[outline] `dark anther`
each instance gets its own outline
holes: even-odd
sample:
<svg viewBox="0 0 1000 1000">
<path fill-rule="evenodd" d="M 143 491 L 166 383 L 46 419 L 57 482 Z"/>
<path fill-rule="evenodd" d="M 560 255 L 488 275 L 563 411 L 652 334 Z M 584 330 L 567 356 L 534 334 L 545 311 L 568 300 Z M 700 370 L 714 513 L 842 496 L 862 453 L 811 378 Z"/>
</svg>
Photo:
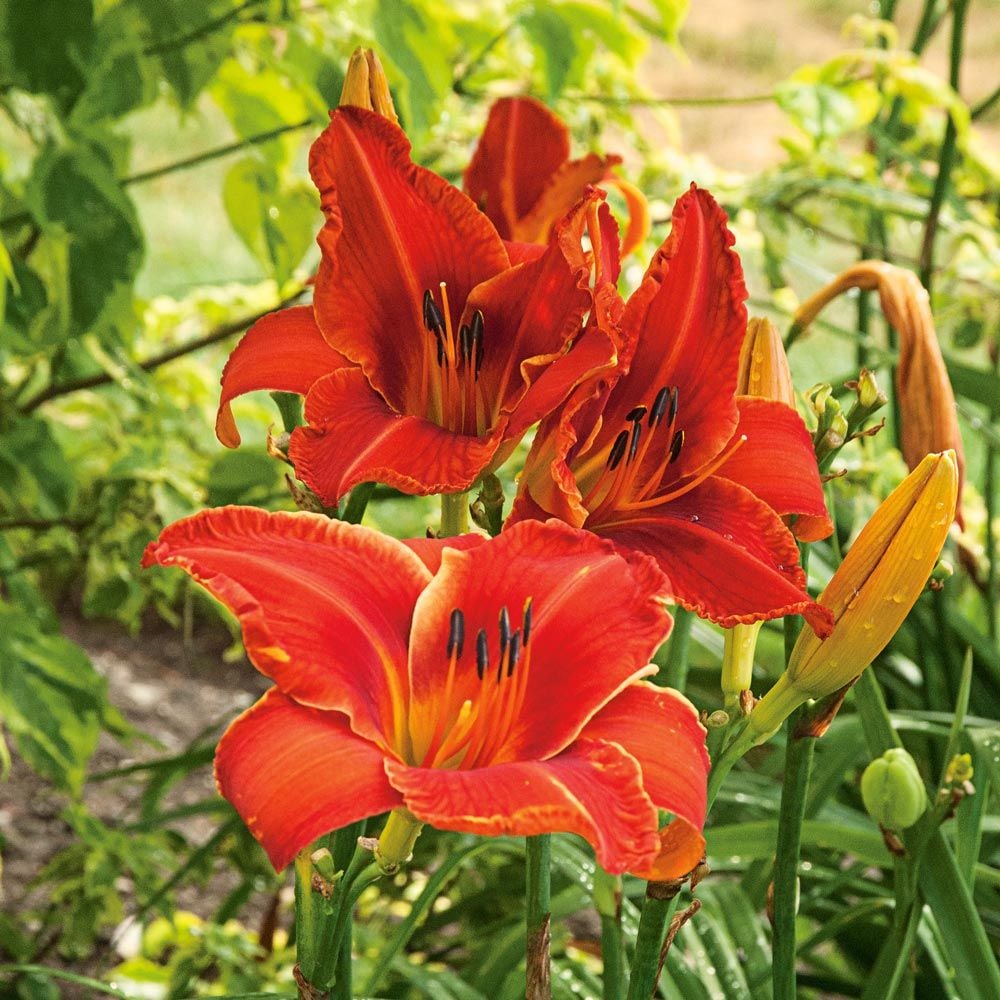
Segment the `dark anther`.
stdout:
<svg viewBox="0 0 1000 1000">
<path fill-rule="evenodd" d="M 430 291 L 425 289 L 423 301 L 423 317 L 425 326 L 437 335 L 445 329 L 444 319 Z"/>
<path fill-rule="evenodd" d="M 478 379 L 482 364 L 483 358 L 483 342 L 484 320 L 481 310 L 476 310 L 472 318 L 471 325 L 472 349 L 475 359 L 475 377 Z"/>
<path fill-rule="evenodd" d="M 626 415 L 625 420 L 629 422 L 638 421 L 642 420 L 646 413 L 646 407 L 643 405 L 637 405 Z"/>
<path fill-rule="evenodd" d="M 532 599 L 530 596 L 525 602 L 522 619 L 523 643 L 526 648 L 530 636 L 532 621 Z"/>
<path fill-rule="evenodd" d="M 476 661 L 477 673 L 479 680 L 483 679 L 488 668 L 488 643 L 486 631 L 482 628 L 477 632 L 476 647 Z"/>
<path fill-rule="evenodd" d="M 674 433 L 670 446 L 669 453 L 669 460 L 671 463 L 677 460 L 684 442 L 684 431 L 681 430 Z"/>
<path fill-rule="evenodd" d="M 461 325 L 459 332 L 459 355 L 461 360 L 466 366 L 471 365 L 472 360 L 473 344 L 471 329 L 468 325 Z"/>
<path fill-rule="evenodd" d="M 502 659 L 506 651 L 510 638 L 510 629 L 509 614 L 505 605 L 501 610 L 499 616 L 500 650 L 500 657 Z"/>
<path fill-rule="evenodd" d="M 672 387 L 670 395 L 670 399 L 668 415 L 668 423 L 672 425 L 673 424 L 677 414 L 678 404 L 678 391 L 677 387 Z"/>
<path fill-rule="evenodd" d="M 671 391 L 669 387 L 664 386 L 657 393 L 652 407 L 650 412 L 648 424 L 651 429 L 656 427 L 663 417 L 666 410 Z"/>
<path fill-rule="evenodd" d="M 641 421 L 637 420 L 633 425 L 629 447 L 627 463 L 631 463 L 636 455 L 641 435 L 642 426 Z"/>
<path fill-rule="evenodd" d="M 521 636 L 519 632 L 515 631 L 511 637 L 508 663 L 506 672 L 508 677 L 512 675 L 520 657 L 521 645 Z"/>
<path fill-rule="evenodd" d="M 450 621 L 450 628 L 447 649 L 447 654 L 450 658 L 453 654 L 459 659 L 462 654 L 464 643 L 464 615 L 460 609 L 455 609 L 451 612 Z"/>
<path fill-rule="evenodd" d="M 607 466 L 608 470 L 612 471 L 619 465 L 624 455 L 629 439 L 629 431 L 622 430 L 617 436 L 611 448 L 608 459 Z"/>
</svg>

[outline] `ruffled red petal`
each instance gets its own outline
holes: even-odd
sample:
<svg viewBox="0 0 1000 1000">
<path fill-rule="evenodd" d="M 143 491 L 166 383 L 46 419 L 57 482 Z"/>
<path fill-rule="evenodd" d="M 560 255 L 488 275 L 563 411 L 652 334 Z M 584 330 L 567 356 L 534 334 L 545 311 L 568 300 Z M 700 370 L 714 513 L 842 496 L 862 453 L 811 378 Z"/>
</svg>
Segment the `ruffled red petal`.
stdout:
<svg viewBox="0 0 1000 1000">
<path fill-rule="evenodd" d="M 215 764 L 216 779 L 221 794 L 232 803 L 279 872 L 301 850 L 325 833 L 401 805 L 401 796 L 388 782 L 384 766 L 384 754 L 374 744 L 352 732 L 346 715 L 303 707 L 274 688 L 230 725 L 218 745 Z"/>
<path fill-rule="evenodd" d="M 629 686 L 592 718 L 582 732 L 581 737 L 617 743 L 639 762 L 643 776 L 643 786 L 657 808 L 669 811 L 683 818 L 697 829 L 703 828 L 707 806 L 707 783 L 710 761 L 705 744 L 706 731 L 699 721 L 697 711 L 684 696 L 675 691 L 640 682 Z"/>
<path fill-rule="evenodd" d="M 296 428 L 290 440 L 289 456 L 302 480 L 326 503 L 333 504 L 358 483 L 375 480 L 411 494 L 432 494 L 467 490 L 493 458 L 507 420 L 489 436 L 481 438 L 453 433 L 422 417 L 397 414 L 371 386 L 360 369 L 343 369 L 316 383 L 306 397 L 306 416 L 310 425 Z"/>
<path fill-rule="evenodd" d="M 327 221 L 318 238 L 323 255 L 314 295 L 316 319 L 329 344 L 362 367 L 372 385 L 399 412 L 424 413 L 421 382 L 429 333 L 423 325 L 422 301 L 425 290 L 437 292 L 440 281 L 447 285 L 453 328 L 458 331 L 460 314 L 473 287 L 510 267 L 505 247 L 493 226 L 464 194 L 435 174 L 411 163 L 409 143 L 402 130 L 378 114 L 344 106 L 332 112 L 330 124 L 311 149 L 310 167 Z"/>
<path fill-rule="evenodd" d="M 517 761 L 475 770 L 449 770 L 413 768 L 388 759 L 385 765 L 391 784 L 403 794 L 405 806 L 419 819 L 439 828 L 484 835 L 533 835 L 551 832 L 578 833 L 594 846 L 598 861 L 607 872 L 618 873 L 650 865 L 659 850 L 656 809 L 643 789 L 640 769 L 635 759 L 613 743 L 580 739 L 559 756 L 543 761 Z"/>
<path fill-rule="evenodd" d="M 485 128 L 464 177 L 464 189 L 491 220 L 505 239 L 517 239 L 514 234 L 517 222 L 527 214 L 539 199 L 549 179 L 570 157 L 570 141 L 568 129 L 543 103 L 529 96 L 499 99 L 491 107 Z"/>
<path fill-rule="evenodd" d="M 794 538 L 771 508 L 741 485 L 712 476 L 686 494 L 642 511 L 614 511 L 614 523 L 586 526 L 622 546 L 643 552 L 654 558 L 668 579 L 670 592 L 680 604 L 726 627 L 791 614 L 803 614 L 817 632 L 827 632 L 832 622 L 829 612 L 808 598 Z"/>
<path fill-rule="evenodd" d="M 494 756 L 501 760 L 547 757 L 567 747 L 594 713 L 627 684 L 645 673 L 649 658 L 670 629 L 670 618 L 658 597 L 664 583 L 652 562 L 637 555 L 620 556 L 613 547 L 591 535 L 556 522 L 525 521 L 509 529 L 489 543 L 465 552 L 445 549 L 440 570 L 419 600 L 414 615 L 410 649 L 411 686 L 414 708 L 410 718 L 434 718 L 438 711 L 419 707 L 440 704 L 447 674 L 446 651 L 451 613 L 457 608 L 464 614 L 465 645 L 449 697 L 456 709 L 464 700 L 477 701 L 476 636 L 481 628 L 486 632 L 490 665 L 495 672 L 500 660 L 499 615 L 506 606 L 512 631 L 522 629 L 525 601 L 532 599 L 532 620 L 529 643 L 517 669 L 528 674 L 521 711 L 507 720 L 509 728 Z"/>
<path fill-rule="evenodd" d="M 251 327 L 236 346 L 224 367 L 221 379 L 222 389 L 216 421 L 216 434 L 221 443 L 232 448 L 238 447 L 241 439 L 231 411 L 231 400 L 250 391 L 265 389 L 305 394 L 320 377 L 351 363 L 327 344 L 314 320 L 312 306 L 285 309 L 265 316 Z"/>
<path fill-rule="evenodd" d="M 357 733 L 379 743 L 386 733 L 399 733 L 408 688 L 407 653 L 412 609 L 431 576 L 421 561 L 404 545 L 380 533 L 308 513 L 267 512 L 251 507 L 225 507 L 207 510 L 169 526 L 144 554 L 143 565 L 180 566 L 236 615 L 240 622 L 247 654 L 260 671 L 275 680 L 280 689 L 302 704 L 346 713 Z"/>
<path fill-rule="evenodd" d="M 805 533 L 792 531 L 804 540 L 812 541 L 827 537 L 833 529 L 826 507 L 812 440 L 799 414 L 783 403 L 754 397 L 738 397 L 739 419 L 736 436 L 746 435 L 746 440 L 715 473 L 743 485 L 765 502 L 780 515 L 806 515 L 803 525 L 808 527 Z"/>
<path fill-rule="evenodd" d="M 600 445 L 607 448 L 627 422 L 625 416 L 635 405 L 651 406 L 660 388 L 675 385 L 679 398 L 676 427 L 686 435 L 679 459 L 671 468 L 676 479 L 694 471 L 716 456 L 730 439 L 738 421 L 734 398 L 740 347 L 746 329 L 745 288 L 740 260 L 735 252 L 725 213 L 708 193 L 693 186 L 675 205 L 671 234 L 655 255 L 640 286 L 626 304 L 623 322 L 623 360 L 629 372 L 616 383 L 607 401 Z M 658 464 L 660 456 L 649 453 L 648 462 Z"/>
</svg>

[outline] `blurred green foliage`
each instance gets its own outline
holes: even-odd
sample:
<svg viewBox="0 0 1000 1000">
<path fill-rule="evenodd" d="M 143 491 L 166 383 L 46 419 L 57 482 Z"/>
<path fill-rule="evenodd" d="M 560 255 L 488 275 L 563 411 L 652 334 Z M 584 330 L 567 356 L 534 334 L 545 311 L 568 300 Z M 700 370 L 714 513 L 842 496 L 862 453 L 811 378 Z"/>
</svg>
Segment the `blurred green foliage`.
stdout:
<svg viewBox="0 0 1000 1000">
<path fill-rule="evenodd" d="M 91 975 L 111 969 L 106 936 L 125 913 L 118 882 L 127 875 L 136 890 L 132 914 L 149 923 L 141 950 L 114 974 L 161 986 L 161 996 L 279 988 L 288 982 L 287 951 L 230 922 L 253 895 L 278 891 L 261 853 L 226 805 L 214 797 L 192 806 L 222 824 L 201 848 L 176 831 L 162 795 L 177 779 L 211 760 L 212 740 L 119 777 L 138 782 L 138 798 L 115 825 L 99 821 L 78 801 L 100 732 L 133 738 L 84 652 L 60 634 L 59 612 L 67 606 L 136 631 L 150 611 L 177 625 L 185 592 L 179 575 L 137 570 L 143 548 L 163 525 L 209 504 L 291 507 L 281 468 L 260 447 L 276 412 L 269 402 L 241 401 L 244 450 L 225 453 L 211 434 L 220 368 L 237 334 L 260 314 L 305 295 L 321 213 L 305 170 L 305 151 L 339 97 L 347 56 L 357 44 L 373 45 L 385 63 L 402 121 L 421 161 L 457 180 L 493 95 L 530 91 L 548 101 L 568 121 L 579 145 L 633 151 L 657 223 L 645 256 L 664 237 L 669 201 L 693 179 L 712 187 L 730 211 L 751 281 L 753 307 L 785 327 L 796 302 L 861 255 L 912 266 L 929 288 L 965 431 L 970 464 L 965 533 L 945 595 L 926 595 L 878 665 L 897 725 L 933 790 L 961 682 L 961 648 L 971 646 L 975 665 L 961 748 L 973 754 L 978 796 L 961 806 L 949 832 L 970 894 L 994 943 L 1000 938 L 1000 826 L 989 812 L 1000 716 L 996 544 L 1000 393 L 1000 242 L 997 227 L 1000 166 L 975 129 L 998 95 L 971 109 L 957 92 L 963 5 L 925 2 L 915 38 L 900 40 L 886 1 L 882 20 L 854 18 L 844 52 L 791 74 L 772 94 L 789 125 L 782 162 L 754 177 L 738 177 L 651 143 L 634 109 L 650 102 L 658 119 L 670 122 L 670 102 L 644 92 L 636 68 L 650 47 L 677 46 L 686 0 L 533 0 L 446 3 L 424 0 L 5 0 L 0 11 L 0 721 L 17 754 L 73 801 L 65 814 L 76 840 L 39 875 L 37 908 L 0 917 L 0 954 L 26 965 L 53 955 Z M 389 997 L 517 997 L 522 901 L 502 888 L 522 881 L 523 859 L 513 847 L 427 835 L 421 840 L 412 875 L 363 905 L 357 981 Z M 857 716 L 847 711 L 820 744 L 806 821 L 801 905 L 803 996 L 860 996 L 892 910 L 891 858 L 862 808 L 856 780 L 868 757 Z M 703 886 L 701 917 L 684 928 L 666 964 L 664 991 L 690 997 L 768 997 L 770 949 L 762 908 L 771 871 L 780 761 L 770 754 L 723 794 L 709 838 L 711 867 L 741 875 Z M 818 379 L 839 386 L 868 364 L 888 386 L 896 345 L 865 292 L 831 313 L 791 353 L 799 389 Z M 554 894 L 556 996 L 596 995 L 599 969 L 586 928 L 565 921 L 587 907 L 594 863 L 576 840 L 560 838 Z M 893 419 L 882 436 L 852 445 L 832 486 L 839 544 L 846 543 L 900 475 Z M 919 960 L 907 974 L 912 996 L 954 996 L 955 955 L 966 954 L 945 914 L 929 911 L 919 930 Z M 234 876 L 232 889 L 197 933 L 173 913 L 177 887 L 204 882 L 220 859 Z M 703 707 L 717 706 L 718 632 L 696 622 L 689 693 Z M 427 504 L 377 491 L 367 520 L 394 534 L 420 534 L 433 516 Z M 188 214 L 228 220 L 233 238 L 221 264 L 218 237 L 179 246 L 169 221 Z M 929 40 L 956 27 L 950 81 L 933 74 L 920 60 Z M 36 972 L 6 977 L 0 997 L 53 997 L 56 980 Z M 757 685 L 781 670 L 781 634 L 771 627 L 762 634 Z M 821 584 L 836 562 L 833 547 L 815 546 L 812 574 Z M 634 934 L 640 882 L 626 882 L 625 935 Z"/>
</svg>

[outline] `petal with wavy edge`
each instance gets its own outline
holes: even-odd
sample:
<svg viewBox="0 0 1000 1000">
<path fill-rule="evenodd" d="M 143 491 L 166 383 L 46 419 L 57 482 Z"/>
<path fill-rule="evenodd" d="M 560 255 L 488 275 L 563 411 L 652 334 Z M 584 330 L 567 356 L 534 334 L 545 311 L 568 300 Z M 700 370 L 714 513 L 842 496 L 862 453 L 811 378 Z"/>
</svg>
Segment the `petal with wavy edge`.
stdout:
<svg viewBox="0 0 1000 1000">
<path fill-rule="evenodd" d="M 440 828 L 483 835 L 533 835 L 551 832 L 568 832 L 580 835 L 594 846 L 599 863 L 611 874 L 651 864 L 659 849 L 656 811 L 642 785 L 638 763 L 616 744 L 581 739 L 556 757 L 541 761 L 516 761 L 474 770 L 447 770 L 410 767 L 388 759 L 385 766 L 392 785 L 403 794 L 405 806 L 419 819 Z"/>
<path fill-rule="evenodd" d="M 358 734 L 384 744 L 387 734 L 400 732 L 408 687 L 406 668 L 411 615 L 418 597 L 431 578 L 424 564 L 405 545 L 378 532 L 307 513 L 270 512 L 248 507 L 226 507 L 207 510 L 169 526 L 144 554 L 143 565 L 180 566 L 237 616 L 241 624 L 247 654 L 256 667 L 301 704 L 345 713 Z"/>
<path fill-rule="evenodd" d="M 808 530 L 792 531 L 803 540 L 812 541 L 827 537 L 833 529 L 826 507 L 812 439 L 798 413 L 783 403 L 754 397 L 737 397 L 739 420 L 736 435 L 746 435 L 746 440 L 716 471 L 716 475 L 743 485 L 765 502 L 780 515 L 805 515 L 809 519 L 802 523 Z"/>
<path fill-rule="evenodd" d="M 504 244 L 491 223 L 463 193 L 432 172 L 411 163 L 410 145 L 401 129 L 377 114 L 346 106 L 331 112 L 330 124 L 311 149 L 310 168 L 327 221 L 318 238 L 323 255 L 315 290 L 314 305 L 317 322 L 331 346 L 362 367 L 371 384 L 397 411 L 423 415 L 422 378 L 428 333 L 423 324 L 422 303 L 425 290 L 432 290 L 440 303 L 439 282 L 446 282 L 452 321 L 455 331 L 469 293 L 477 285 L 510 267 Z"/>
<path fill-rule="evenodd" d="M 745 288 L 740 260 L 732 247 L 734 239 L 727 226 L 726 214 L 708 193 L 693 186 L 674 206 L 672 233 L 656 253 L 641 284 L 626 304 L 623 320 L 623 362 L 628 372 L 616 382 L 606 405 L 599 447 L 606 450 L 626 423 L 625 415 L 638 404 L 650 406 L 663 386 L 677 386 L 679 395 L 677 425 L 686 435 L 679 459 L 671 467 L 675 480 L 693 472 L 715 457 L 731 438 L 737 422 L 735 394 L 740 348 L 746 329 Z M 660 453 L 651 448 L 646 462 L 659 465 Z"/>
<path fill-rule="evenodd" d="M 322 834 L 401 805 L 401 794 L 391 786 L 385 772 L 383 752 L 371 742 L 353 733 L 345 715 L 301 706 L 277 689 L 273 689 L 235 720 L 223 735 L 216 752 L 215 777 L 221 794 L 232 803 L 279 872 L 300 851 Z"/>
<path fill-rule="evenodd" d="M 570 137 L 566 125 L 540 101 L 527 96 L 499 99 L 491 107 L 484 130 L 464 177 L 464 189 L 492 221 L 505 239 L 519 239 L 514 234 L 518 220 L 528 214 L 541 195 L 549 178 L 569 159 Z"/>
<path fill-rule="evenodd" d="M 704 825 L 707 805 L 707 781 L 710 763 L 705 744 L 706 731 L 699 721 L 697 710 L 683 695 L 676 691 L 641 682 L 628 687 L 593 717 L 581 733 L 581 737 L 617 743 L 639 762 L 643 776 L 643 786 L 656 807 L 682 817 L 698 830 Z"/>
<path fill-rule="evenodd" d="M 222 390 L 216 420 L 216 434 L 221 443 L 231 448 L 239 446 L 241 439 L 231 411 L 231 401 L 244 393 L 264 389 L 305 394 L 320 377 L 351 363 L 326 343 L 315 322 L 311 305 L 291 308 L 269 314 L 253 325 L 241 339 L 231 354 L 223 370 L 221 381 Z"/>
<path fill-rule="evenodd" d="M 614 522 L 586 526 L 622 546 L 649 554 L 668 577 L 671 595 L 682 605 L 726 627 L 793 614 L 803 614 L 816 631 L 828 632 L 831 620 L 829 612 L 812 601 L 805 592 L 805 577 L 798 563 L 798 552 L 793 536 L 770 507 L 743 486 L 717 477 L 710 477 L 688 493 L 657 506 L 633 512 L 615 511 Z"/>
<path fill-rule="evenodd" d="M 505 731 L 490 731 L 491 759 L 503 760 L 546 757 L 565 749 L 595 712 L 627 684 L 647 673 L 650 656 L 669 631 L 671 620 L 660 599 L 664 583 L 653 562 L 637 554 L 621 554 L 604 541 L 555 521 L 526 521 L 508 529 L 490 543 L 465 552 L 445 548 L 440 570 L 419 601 L 413 619 L 410 666 L 413 701 L 411 720 L 428 720 L 426 729 L 438 715 L 447 672 L 446 650 L 452 610 L 463 611 L 466 641 L 449 699 L 454 707 L 468 699 L 477 707 L 483 697 L 476 671 L 476 635 L 481 628 L 487 632 L 489 663 L 495 672 L 500 661 L 498 617 L 506 606 L 512 631 L 522 629 L 524 602 L 532 599 L 532 621 L 529 643 L 517 670 L 526 671 L 524 701 L 501 720 Z M 416 732 L 414 742 L 421 748 L 430 742 L 429 732 Z"/>
<path fill-rule="evenodd" d="M 372 387 L 359 369 L 343 369 L 317 382 L 307 395 L 305 413 L 310 425 L 296 428 L 291 436 L 289 455 L 298 475 L 328 504 L 333 504 L 358 483 L 369 481 L 383 482 L 410 495 L 465 491 L 478 478 L 493 457 L 502 436 L 501 429 L 484 438 L 453 433 L 421 417 L 396 413 Z"/>
</svg>

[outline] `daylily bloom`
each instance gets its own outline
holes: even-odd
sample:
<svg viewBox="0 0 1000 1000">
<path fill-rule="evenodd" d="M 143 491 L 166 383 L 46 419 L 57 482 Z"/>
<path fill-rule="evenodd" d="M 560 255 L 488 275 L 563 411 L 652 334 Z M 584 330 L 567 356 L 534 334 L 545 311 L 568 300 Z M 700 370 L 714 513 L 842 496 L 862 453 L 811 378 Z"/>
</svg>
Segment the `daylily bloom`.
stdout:
<svg viewBox="0 0 1000 1000">
<path fill-rule="evenodd" d="M 601 193 L 591 192 L 556 229 L 551 243 L 530 260 L 515 264 L 497 230 L 464 194 L 431 172 L 413 164 L 405 134 L 385 117 L 358 108 L 342 106 L 331 113 L 330 125 L 312 148 L 310 166 L 327 220 L 318 238 L 322 253 L 312 306 L 276 312 L 255 325 L 237 346 L 223 374 L 217 433 L 222 443 L 235 447 L 240 439 L 229 406 L 234 397 L 255 388 L 304 393 L 307 425 L 292 432 L 289 453 L 299 475 L 326 503 L 334 503 L 355 484 L 375 479 L 410 493 L 459 492 L 503 462 L 527 428 L 556 406 L 583 376 L 614 361 L 614 346 L 596 326 L 581 336 L 582 323 L 591 303 L 590 263 L 581 246 L 583 227 Z"/>
<path fill-rule="evenodd" d="M 629 215 L 622 251 L 626 254 L 641 244 L 649 233 L 650 223 L 646 200 L 638 189 L 615 174 L 612 168 L 621 162 L 620 156 L 590 153 L 579 159 L 570 159 L 570 133 L 564 123 L 540 101 L 530 97 L 514 97 L 497 100 L 490 109 L 485 129 L 464 176 L 464 189 L 492 221 L 506 241 L 547 244 L 556 225 L 593 184 L 616 187 L 625 199 Z"/>
<path fill-rule="evenodd" d="M 749 731 L 760 741 L 767 738 L 793 710 L 808 700 L 823 698 L 851 683 L 875 658 L 895 634 L 920 595 L 934 567 L 953 520 L 957 500 L 958 470 L 955 454 L 950 452 L 927 456 L 887 498 L 870 518 L 818 600 L 833 613 L 835 623 L 829 636 L 822 640 L 803 629 L 789 659 L 787 669 L 768 693 L 757 704 L 749 717 Z"/>
<path fill-rule="evenodd" d="M 425 822 L 444 829 L 487 835 L 572 832 L 591 842 L 601 865 L 611 873 L 648 868 L 662 853 L 657 810 L 674 812 L 697 843 L 705 815 L 708 760 L 697 712 L 681 695 L 641 680 L 655 670 L 648 659 L 670 629 L 661 593 L 662 579 L 653 562 L 557 522 L 521 524 L 493 540 L 471 536 L 406 544 L 367 529 L 309 514 L 270 513 L 254 508 L 211 509 L 170 526 L 147 550 L 143 563 L 180 566 L 239 617 L 249 659 L 277 685 L 230 726 L 217 748 L 216 775 L 220 790 L 234 805 L 278 869 L 324 832 L 392 809 L 398 827 Z"/>
<path fill-rule="evenodd" d="M 795 327 L 800 329 L 809 325 L 826 304 L 850 288 L 873 289 L 878 291 L 882 313 L 899 338 L 899 361 L 896 373 L 896 390 L 899 403 L 901 450 L 908 467 L 913 471 L 928 453 L 954 451 L 959 473 L 959 497 L 964 476 L 965 460 L 954 395 L 935 329 L 928 293 L 911 271 L 884 261 L 859 261 L 802 304 L 795 316 Z M 956 510 L 956 518 L 961 525 L 961 507 Z"/>
<path fill-rule="evenodd" d="M 781 402 L 735 395 L 740 350 L 746 328 L 745 286 L 723 211 L 706 192 L 693 187 L 676 204 L 671 235 L 655 255 L 640 286 L 627 302 L 621 321 L 622 365 L 617 379 L 589 381 L 540 426 L 526 464 L 512 519 L 556 517 L 612 540 L 620 547 L 650 553 L 668 577 L 673 597 L 684 606 L 728 626 L 799 612 L 821 631 L 829 615 L 808 598 L 794 538 L 780 518 L 793 513 L 827 517 L 810 435 L 796 411 Z"/>
</svg>

